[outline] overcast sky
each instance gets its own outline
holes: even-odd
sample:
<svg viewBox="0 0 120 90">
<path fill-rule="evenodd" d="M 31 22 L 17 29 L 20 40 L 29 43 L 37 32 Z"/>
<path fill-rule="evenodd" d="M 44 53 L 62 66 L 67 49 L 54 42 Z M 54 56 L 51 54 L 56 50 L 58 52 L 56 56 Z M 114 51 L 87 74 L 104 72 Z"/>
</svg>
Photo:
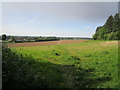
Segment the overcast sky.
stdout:
<svg viewBox="0 0 120 90">
<path fill-rule="evenodd" d="M 3 17 L 2 22 L 3 29 L 2 33 L 4 33 L 10 35 L 37 35 L 41 36 L 39 35 L 45 36 L 43 35 L 52 36 L 71 36 L 88 37 L 92 37 L 97 27 L 103 25 L 108 17 L 111 15 L 116 15 L 114 14 L 118 12 L 118 3 L 116 2 L 15 2 L 6 2 L 2 3 L 2 13 Z"/>
</svg>

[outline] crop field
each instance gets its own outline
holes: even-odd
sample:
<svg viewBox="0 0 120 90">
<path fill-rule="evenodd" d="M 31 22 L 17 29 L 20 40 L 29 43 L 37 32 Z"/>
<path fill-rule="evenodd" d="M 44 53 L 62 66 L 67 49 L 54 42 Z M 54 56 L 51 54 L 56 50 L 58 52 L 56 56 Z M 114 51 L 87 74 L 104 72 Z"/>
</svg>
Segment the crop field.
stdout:
<svg viewBox="0 0 120 90">
<path fill-rule="evenodd" d="M 65 44 L 78 43 L 85 41 L 87 40 L 59 40 L 57 41 L 47 41 L 39 42 L 35 42 L 21 43 L 14 43 L 16 44 L 12 43 L 7 46 L 12 47 L 27 47 L 40 46 L 54 45 L 59 44 Z"/>
<path fill-rule="evenodd" d="M 10 87 L 18 87 L 45 88 L 117 88 L 119 87 L 118 82 L 119 82 L 118 77 L 118 42 L 116 41 L 98 41 L 88 40 L 84 41 L 84 40 L 80 41 L 76 40 L 76 41 L 73 40 L 72 42 L 76 42 L 74 43 L 70 43 L 71 41 L 67 41 L 63 40 L 64 41 L 49 41 L 52 43 L 46 42 L 40 42 L 38 45 L 38 42 L 30 44 L 22 43 L 17 44 L 13 44 L 7 45 L 11 48 L 5 49 L 4 48 L 3 56 L 4 54 L 3 59 L 5 64 L 3 64 L 3 77 L 4 81 L 3 82 L 3 86 Z M 39 44 L 42 43 L 41 45 Z"/>
</svg>

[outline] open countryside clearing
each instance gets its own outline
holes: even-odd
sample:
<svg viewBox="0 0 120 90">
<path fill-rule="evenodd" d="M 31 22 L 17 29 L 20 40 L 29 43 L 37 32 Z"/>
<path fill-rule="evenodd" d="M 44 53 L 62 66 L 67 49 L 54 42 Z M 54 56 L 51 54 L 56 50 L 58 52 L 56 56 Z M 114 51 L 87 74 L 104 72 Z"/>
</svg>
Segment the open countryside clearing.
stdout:
<svg viewBox="0 0 120 90">
<path fill-rule="evenodd" d="M 23 87 L 31 87 L 60 88 L 115 88 L 119 86 L 118 83 L 118 45 L 117 41 L 102 41 L 86 40 L 88 41 L 80 40 L 63 40 L 59 41 L 41 42 L 36 42 L 28 43 L 9 44 L 10 49 L 12 53 L 9 54 L 5 53 L 3 54 L 7 57 L 5 58 L 9 57 L 11 58 L 8 58 L 8 63 L 12 66 L 15 68 L 9 67 L 7 71 L 9 71 L 12 69 L 11 73 L 13 77 L 10 76 L 15 83 L 14 87 L 18 87 L 20 85 Z M 12 82 L 7 85 L 6 83 L 6 86 L 12 86 Z M 11 65 L 10 63 L 11 59 L 12 60 Z M 62 42 L 60 43 L 58 45 L 58 42 Z M 4 80 L 8 80 L 6 79 L 4 78 Z M 73 43 L 70 42 L 75 42 Z"/>
</svg>

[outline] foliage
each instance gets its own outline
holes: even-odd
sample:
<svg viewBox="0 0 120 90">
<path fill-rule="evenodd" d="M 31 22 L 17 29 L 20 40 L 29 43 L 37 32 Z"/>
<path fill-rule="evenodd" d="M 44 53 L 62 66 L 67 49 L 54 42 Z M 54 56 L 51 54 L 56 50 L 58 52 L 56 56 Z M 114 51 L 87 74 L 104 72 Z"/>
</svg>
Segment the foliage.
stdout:
<svg viewBox="0 0 120 90">
<path fill-rule="evenodd" d="M 100 27 L 94 36 L 93 36 L 95 40 L 98 39 L 99 40 L 106 39 L 106 37 L 107 31 L 105 27 L 101 27 L 101 29 Z"/>
<path fill-rule="evenodd" d="M 109 16 L 104 26 L 105 27 L 108 29 L 108 33 L 112 32 L 113 30 L 114 19 L 112 15 L 110 16 Z"/>
<path fill-rule="evenodd" d="M 120 25 L 120 21 L 119 14 L 116 13 L 114 17 L 112 15 L 110 16 L 109 17 L 106 22 L 103 26 L 99 27 L 96 29 L 96 33 L 93 35 L 93 39 L 96 40 L 118 40 L 120 36 L 119 37 Z"/>
<path fill-rule="evenodd" d="M 118 40 L 119 34 L 117 30 L 116 32 L 112 32 L 108 34 L 107 33 L 107 38 L 105 39 L 110 40 L 114 40 L 112 39 L 117 40 Z"/>
<path fill-rule="evenodd" d="M 15 40 L 14 36 L 11 36 L 9 40 L 11 42 L 15 42 Z"/>
<path fill-rule="evenodd" d="M 7 38 L 6 34 L 3 34 L 2 36 L 2 40 L 6 40 Z"/>
</svg>

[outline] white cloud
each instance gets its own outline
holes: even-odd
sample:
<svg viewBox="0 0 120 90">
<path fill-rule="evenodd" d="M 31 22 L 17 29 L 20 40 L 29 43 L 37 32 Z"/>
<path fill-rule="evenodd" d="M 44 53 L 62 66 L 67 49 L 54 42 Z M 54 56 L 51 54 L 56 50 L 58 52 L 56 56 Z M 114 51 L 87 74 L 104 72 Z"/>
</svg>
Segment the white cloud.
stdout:
<svg viewBox="0 0 120 90">
<path fill-rule="evenodd" d="M 90 26 L 86 26 L 85 29 L 91 29 L 91 27 Z"/>
</svg>

